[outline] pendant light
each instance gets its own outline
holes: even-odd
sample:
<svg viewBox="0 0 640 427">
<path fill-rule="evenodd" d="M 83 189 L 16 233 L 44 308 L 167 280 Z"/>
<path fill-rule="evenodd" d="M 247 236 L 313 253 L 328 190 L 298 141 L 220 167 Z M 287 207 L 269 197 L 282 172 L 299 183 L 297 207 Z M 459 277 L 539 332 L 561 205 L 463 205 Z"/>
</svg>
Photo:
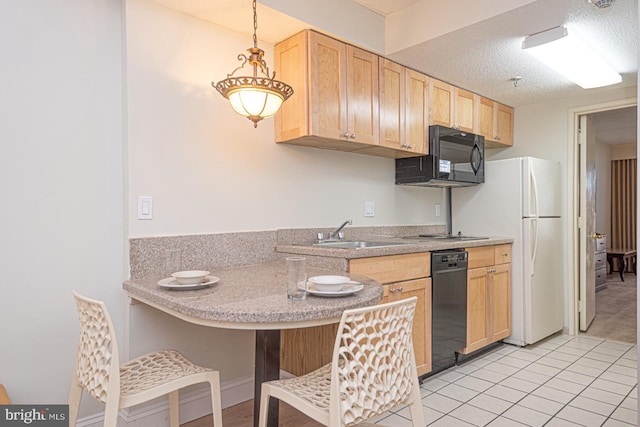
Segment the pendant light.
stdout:
<svg viewBox="0 0 640 427">
<path fill-rule="evenodd" d="M 269 77 L 269 70 L 263 57 L 265 52 L 257 47 L 257 23 L 256 0 L 252 0 L 254 25 L 253 38 L 253 47 L 246 50 L 250 55 L 239 54 L 237 59 L 243 63 L 231 73 L 227 75 L 227 78 L 217 83 L 211 82 L 212 86 L 216 88 L 219 93 L 230 101 L 232 108 L 238 113 L 246 117 L 254 123 L 254 127 L 257 127 L 258 122 L 264 118 L 275 115 L 282 103 L 293 94 L 293 88 L 285 83 L 275 80 L 275 71 Z M 253 76 L 232 77 L 236 72 L 244 67 L 247 62 L 253 67 Z M 258 67 L 260 71 L 259 76 Z"/>
</svg>

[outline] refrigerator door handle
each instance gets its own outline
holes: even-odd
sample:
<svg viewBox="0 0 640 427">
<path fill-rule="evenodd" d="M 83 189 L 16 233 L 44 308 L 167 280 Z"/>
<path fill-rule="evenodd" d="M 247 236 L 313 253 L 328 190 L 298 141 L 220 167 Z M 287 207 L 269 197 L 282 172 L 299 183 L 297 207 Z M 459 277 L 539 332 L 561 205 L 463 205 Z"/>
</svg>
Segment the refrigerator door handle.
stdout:
<svg viewBox="0 0 640 427">
<path fill-rule="evenodd" d="M 531 259 L 531 266 L 530 275 L 534 277 L 535 268 L 535 264 L 537 252 L 538 242 L 538 218 L 532 218 L 531 221 L 532 226 L 535 227 L 533 238 L 533 247 Z"/>
<path fill-rule="evenodd" d="M 529 173 L 532 186 L 533 206 L 534 209 L 533 216 L 538 217 L 539 213 L 538 192 L 536 176 L 535 175 L 534 170 L 531 164 L 529 166 Z"/>
</svg>

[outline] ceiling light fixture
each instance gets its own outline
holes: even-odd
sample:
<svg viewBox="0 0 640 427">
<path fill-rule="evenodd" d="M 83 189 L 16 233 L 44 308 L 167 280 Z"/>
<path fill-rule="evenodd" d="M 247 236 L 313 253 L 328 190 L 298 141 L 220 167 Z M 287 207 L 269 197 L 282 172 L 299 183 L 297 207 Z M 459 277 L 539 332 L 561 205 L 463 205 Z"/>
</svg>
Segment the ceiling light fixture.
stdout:
<svg viewBox="0 0 640 427">
<path fill-rule="evenodd" d="M 561 26 L 526 37 L 522 45 L 523 49 L 547 65 L 585 89 L 605 86 L 619 83 L 622 79 L 620 75 L 585 43 L 573 34 L 568 32 L 567 27 Z"/>
<path fill-rule="evenodd" d="M 254 123 L 254 128 L 262 119 L 275 115 L 282 103 L 294 93 L 292 87 L 280 81 L 275 80 L 275 70 L 271 77 L 266 62 L 263 58 L 265 52 L 257 47 L 257 23 L 256 0 L 253 0 L 253 47 L 248 49 L 249 55 L 239 54 L 237 58 L 243 63 L 238 67 L 223 80 L 217 83 L 211 83 L 221 95 L 229 100 L 233 109 L 238 113 L 246 117 Z M 247 62 L 253 67 L 253 76 L 232 77 L 236 72 L 244 67 Z M 257 75 L 259 67 L 261 75 Z"/>
</svg>

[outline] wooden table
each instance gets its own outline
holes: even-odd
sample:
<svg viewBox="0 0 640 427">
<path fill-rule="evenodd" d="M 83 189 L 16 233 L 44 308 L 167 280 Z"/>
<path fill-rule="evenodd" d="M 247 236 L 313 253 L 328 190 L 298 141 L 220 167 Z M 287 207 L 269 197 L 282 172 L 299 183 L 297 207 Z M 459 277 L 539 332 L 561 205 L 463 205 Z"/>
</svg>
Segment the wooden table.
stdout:
<svg viewBox="0 0 640 427">
<path fill-rule="evenodd" d="M 131 280 L 124 282 L 123 287 L 129 297 L 190 323 L 212 327 L 230 329 L 255 330 L 254 415 L 254 427 L 258 425 L 261 386 L 263 382 L 280 378 L 280 330 L 324 325 L 338 322 L 344 310 L 377 304 L 382 299 L 383 289 L 379 283 L 363 276 L 349 275 L 353 279 L 364 284 L 364 290 L 348 296 L 336 298 L 325 298 L 310 296 L 304 301 L 291 301 L 286 297 L 285 266 L 281 262 L 234 268 L 211 272 L 221 280 L 216 284 L 202 290 L 182 291 L 167 290 L 157 285 L 157 279 Z M 278 402 L 272 398 L 269 407 L 269 427 L 276 427 L 278 423 Z M 308 276 L 328 274 L 350 275 L 348 273 L 307 268 Z"/>
<path fill-rule="evenodd" d="M 613 259 L 618 259 L 619 263 L 619 273 L 622 281 L 624 281 L 624 272 L 627 267 L 627 259 L 631 258 L 633 263 L 632 265 L 633 273 L 636 274 L 636 249 L 613 248 L 615 249 L 607 249 L 607 261 L 609 265 L 610 269 L 610 273 L 614 273 L 613 264 Z"/>
</svg>

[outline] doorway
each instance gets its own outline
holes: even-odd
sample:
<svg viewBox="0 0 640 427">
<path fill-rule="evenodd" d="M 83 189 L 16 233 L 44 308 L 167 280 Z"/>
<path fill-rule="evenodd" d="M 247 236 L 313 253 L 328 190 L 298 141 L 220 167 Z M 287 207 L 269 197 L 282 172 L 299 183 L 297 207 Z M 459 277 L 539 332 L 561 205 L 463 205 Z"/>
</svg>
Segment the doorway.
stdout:
<svg viewBox="0 0 640 427">
<path fill-rule="evenodd" d="M 595 237 L 602 233 L 611 236 L 611 160 L 626 156 L 635 158 L 637 133 L 637 101 L 633 99 L 589 107 L 570 111 L 570 134 L 573 142 L 569 147 L 568 160 L 569 194 L 573 195 L 569 204 L 569 222 L 568 234 L 569 263 L 568 270 L 570 283 L 569 292 L 569 334 L 575 334 L 588 328 L 596 314 L 596 299 L 601 309 L 608 299 L 599 297 L 595 290 Z M 616 339 L 613 329 L 609 338 L 601 320 L 606 318 L 606 312 L 593 325 L 598 335 L 604 338 Z M 636 298 L 635 287 L 624 291 Z M 630 274 L 626 284 L 628 289 L 632 278 L 635 283 L 635 275 Z M 608 292 L 602 291 L 601 297 L 605 294 L 617 296 L 616 291 Z M 635 315 L 630 317 L 635 331 Z M 635 145 L 622 147 L 621 143 Z M 620 318 L 619 313 L 612 313 Z M 625 301 L 629 304 L 629 297 Z"/>
</svg>

